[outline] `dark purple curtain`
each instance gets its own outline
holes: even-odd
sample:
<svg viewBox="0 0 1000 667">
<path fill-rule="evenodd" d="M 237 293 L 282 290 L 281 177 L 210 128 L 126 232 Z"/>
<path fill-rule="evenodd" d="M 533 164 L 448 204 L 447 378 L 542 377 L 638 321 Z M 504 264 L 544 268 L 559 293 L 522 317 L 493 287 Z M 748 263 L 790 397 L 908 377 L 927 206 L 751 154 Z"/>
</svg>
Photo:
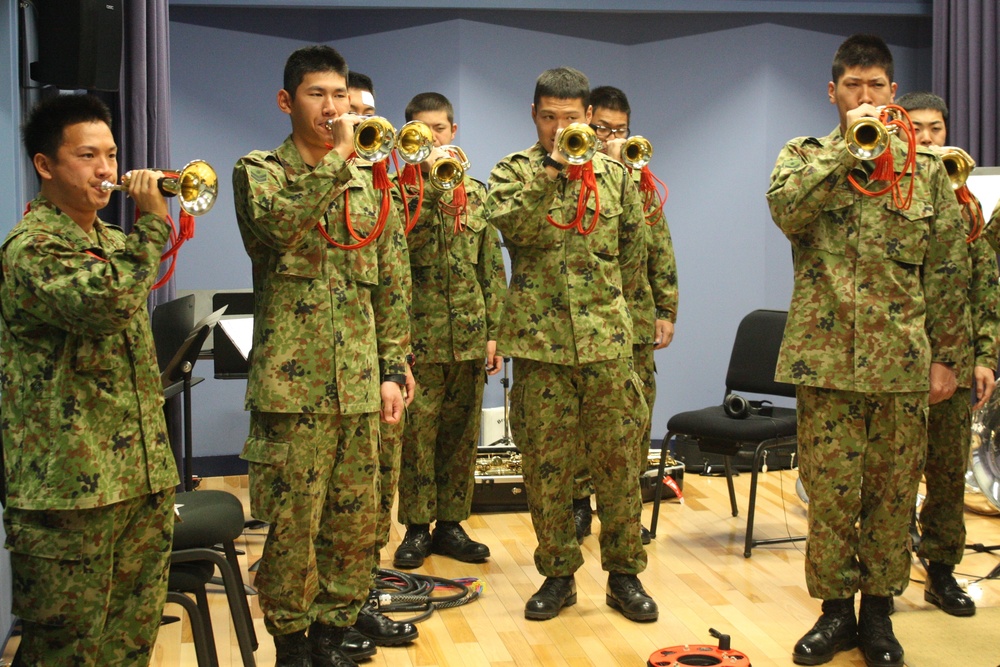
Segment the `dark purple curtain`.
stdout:
<svg viewBox="0 0 1000 667">
<path fill-rule="evenodd" d="M 998 134 L 998 115 L 1000 111 L 1000 71 L 998 67 L 1000 31 L 1000 4 L 995 0 L 933 0 L 933 90 L 947 100 L 950 112 L 947 143 L 965 148 L 981 166 L 997 166 L 1000 158 L 1000 138 Z"/>
<path fill-rule="evenodd" d="M 116 105 L 118 131 L 115 132 L 120 151 L 119 167 L 122 172 L 132 168 L 176 168 L 171 159 L 169 144 L 170 102 L 168 0 L 132 0 L 122 5 L 124 9 L 122 72 L 122 82 Z M 176 282 L 172 278 L 167 284 L 152 293 L 150 299 L 150 313 L 157 304 L 174 299 Z M 134 208 L 129 205 L 119 207 L 119 223 L 128 231 L 132 227 Z M 171 203 L 172 215 L 176 221 L 177 207 Z"/>
</svg>

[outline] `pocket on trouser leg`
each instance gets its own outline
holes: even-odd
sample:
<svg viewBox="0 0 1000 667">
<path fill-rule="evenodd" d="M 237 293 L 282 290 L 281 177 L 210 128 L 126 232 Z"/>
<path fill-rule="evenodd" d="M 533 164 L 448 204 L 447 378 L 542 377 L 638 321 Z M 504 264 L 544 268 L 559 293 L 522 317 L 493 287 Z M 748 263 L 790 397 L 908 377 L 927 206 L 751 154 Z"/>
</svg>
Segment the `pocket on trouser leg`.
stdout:
<svg viewBox="0 0 1000 667">
<path fill-rule="evenodd" d="M 74 530 L 21 523 L 16 520 L 7 521 L 7 538 L 6 547 L 11 553 L 13 613 L 23 619 L 43 625 L 70 628 L 78 635 L 92 634 L 104 625 L 105 607 L 110 581 L 106 567 L 106 559 L 87 546 L 87 537 L 83 530 Z"/>
<path fill-rule="evenodd" d="M 253 436 L 249 436 L 240 457 L 249 462 L 248 468 L 249 494 L 252 515 L 257 519 L 268 522 L 274 522 L 281 512 L 281 508 L 287 500 L 286 495 L 290 493 L 292 488 L 284 473 L 289 452 L 289 443 Z"/>
</svg>

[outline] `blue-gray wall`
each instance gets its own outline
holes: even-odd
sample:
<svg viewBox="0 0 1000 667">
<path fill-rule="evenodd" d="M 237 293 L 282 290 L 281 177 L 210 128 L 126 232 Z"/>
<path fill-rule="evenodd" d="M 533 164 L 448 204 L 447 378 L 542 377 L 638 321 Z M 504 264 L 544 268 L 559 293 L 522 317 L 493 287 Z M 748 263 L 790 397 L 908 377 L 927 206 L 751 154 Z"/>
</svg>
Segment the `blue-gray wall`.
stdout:
<svg viewBox="0 0 1000 667">
<path fill-rule="evenodd" d="M 678 261 L 682 297 L 674 344 L 657 355 L 659 377 L 652 436 L 661 438 L 670 414 L 720 401 L 729 348 L 739 318 L 754 307 L 786 308 L 791 292 L 789 248 L 770 220 L 763 196 L 774 159 L 788 137 L 829 132 L 838 120 L 825 95 L 832 55 L 843 38 L 854 32 L 878 30 L 893 47 L 901 91 L 930 87 L 930 2 L 925 0 L 770 0 L 552 0 L 548 2 L 469 0 L 463 3 L 429 0 L 421 12 L 411 0 L 374 0 L 359 10 L 340 0 L 298 0 L 276 10 L 272 0 L 171 0 L 172 154 L 179 165 L 192 158 L 208 159 L 219 170 L 224 186 L 216 209 L 198 221 L 196 237 L 181 250 L 176 287 L 203 295 L 215 290 L 250 288 L 250 269 L 236 227 L 228 176 L 235 160 L 250 150 L 277 146 L 289 131 L 288 119 L 274 105 L 284 61 L 290 51 L 306 43 L 327 42 L 344 52 L 353 68 L 374 77 L 379 111 L 399 125 L 405 104 L 414 93 L 437 89 L 456 103 L 459 141 L 473 160 L 473 175 L 485 181 L 492 165 L 506 154 L 532 144 L 535 136 L 529 113 L 534 80 L 543 69 L 566 64 L 587 72 L 593 85 L 612 84 L 627 90 L 633 107 L 633 130 L 652 139 L 656 152 L 651 168 L 671 188 L 666 207 Z M 17 0 L 0 1 L 0 157 L 8 168 L 0 183 L 0 236 L 7 234 L 36 188 L 16 133 L 23 112 L 17 72 Z M 236 454 L 240 450 L 249 422 L 241 407 L 245 381 L 214 381 L 211 361 L 200 361 L 196 373 L 210 378 L 195 389 L 195 453 L 200 456 Z M 0 635 L 10 626 L 9 567 L 5 552 L 0 552 Z M 500 383 L 493 381 L 487 389 L 486 407 L 501 405 Z"/>
</svg>

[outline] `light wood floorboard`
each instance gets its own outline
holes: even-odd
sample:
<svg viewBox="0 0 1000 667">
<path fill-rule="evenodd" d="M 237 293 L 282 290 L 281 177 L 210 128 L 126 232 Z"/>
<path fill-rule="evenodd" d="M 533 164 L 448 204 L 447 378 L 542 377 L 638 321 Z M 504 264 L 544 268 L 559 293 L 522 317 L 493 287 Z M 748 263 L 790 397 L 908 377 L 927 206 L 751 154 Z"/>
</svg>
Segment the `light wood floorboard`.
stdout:
<svg viewBox="0 0 1000 667">
<path fill-rule="evenodd" d="M 471 536 L 490 545 L 493 557 L 484 564 L 465 564 L 433 555 L 418 572 L 451 578 L 478 577 L 487 583 L 482 598 L 465 606 L 441 610 L 419 624 L 420 639 L 408 647 L 382 648 L 366 665 L 377 667 L 642 666 L 657 649 L 686 644 L 717 644 L 708 631 L 710 627 L 731 635 L 733 648 L 747 654 L 754 667 L 784 667 L 792 665 L 790 651 L 795 641 L 814 623 L 820 604 L 808 596 L 803 576 L 804 542 L 756 547 L 750 560 L 742 556 L 750 475 L 745 473 L 735 478 L 741 516 L 731 517 L 725 479 L 688 474 L 685 478 L 684 505 L 674 500 L 663 503 L 657 538 L 647 548 L 649 565 L 640 578 L 661 609 L 657 623 L 633 624 L 606 606 L 604 598 L 606 574 L 601 570 L 598 543 L 599 522 L 594 518 L 595 535 L 583 541 L 585 564 L 577 574 L 578 602 L 551 621 L 534 622 L 523 619 L 523 605 L 544 579 L 533 566 L 534 536 L 527 513 L 476 514 L 466 523 Z M 761 476 L 754 533 L 759 538 L 802 534 L 805 529 L 805 508 L 794 492 L 797 471 L 771 471 Z M 161 628 L 152 663 L 153 667 L 192 667 L 197 665 L 187 619 Z M 222 589 L 209 593 L 221 667 L 240 666 L 241 662 Z M 968 543 L 1000 544 L 1000 518 L 967 513 Z M 986 575 L 997 565 L 1000 555 L 968 552 L 958 574 L 971 580 Z M 923 568 L 914 564 L 911 587 L 895 602 L 899 611 L 927 608 L 922 595 Z M 273 643 L 265 630 L 256 598 L 250 600 L 260 645 L 256 655 L 258 665 L 269 667 L 274 663 Z M 265 531 L 247 531 L 239 543 L 243 571 L 260 557 Z M 248 509 L 246 476 L 203 479 L 202 488 L 225 489 L 241 498 Z M 1000 606 L 1000 582 L 986 579 L 977 584 L 980 607 Z M 863 659 L 857 650 L 840 654 L 829 664 L 835 667 L 864 667 Z M 391 556 L 405 530 L 393 521 L 389 546 L 382 554 L 383 567 L 391 567 Z M 644 505 L 644 522 L 648 527 L 653 504 Z M 166 613 L 184 617 L 182 609 L 169 604 Z"/>
</svg>

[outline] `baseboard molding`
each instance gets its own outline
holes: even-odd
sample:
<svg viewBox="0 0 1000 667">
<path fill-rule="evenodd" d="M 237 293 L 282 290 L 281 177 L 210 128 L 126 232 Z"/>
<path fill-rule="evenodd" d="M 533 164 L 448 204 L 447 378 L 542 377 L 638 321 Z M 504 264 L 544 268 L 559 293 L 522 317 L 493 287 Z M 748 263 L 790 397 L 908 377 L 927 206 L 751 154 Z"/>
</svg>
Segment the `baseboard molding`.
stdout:
<svg viewBox="0 0 1000 667">
<path fill-rule="evenodd" d="M 222 456 L 215 456 L 195 457 L 193 460 L 193 471 L 196 476 L 201 477 L 211 477 L 245 475 L 248 471 L 248 462 L 242 459 L 237 455 L 224 455 Z"/>
</svg>

